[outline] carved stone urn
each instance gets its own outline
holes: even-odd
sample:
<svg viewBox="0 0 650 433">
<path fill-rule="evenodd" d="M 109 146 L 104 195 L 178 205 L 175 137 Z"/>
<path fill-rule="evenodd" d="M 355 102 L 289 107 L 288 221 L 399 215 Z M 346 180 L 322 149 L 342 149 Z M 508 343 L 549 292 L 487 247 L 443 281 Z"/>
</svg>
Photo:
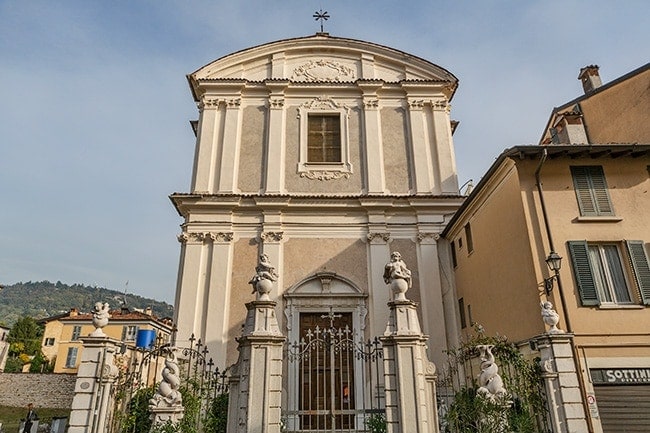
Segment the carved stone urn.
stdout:
<svg viewBox="0 0 650 433">
<path fill-rule="evenodd" d="M 273 287 L 273 281 L 266 279 L 261 279 L 255 283 L 255 287 L 257 291 L 259 301 L 270 301 L 269 293 L 270 293 Z"/>
<path fill-rule="evenodd" d="M 409 287 L 408 282 L 405 280 L 400 278 L 396 278 L 391 281 L 390 285 L 393 295 L 393 301 L 407 301 L 405 294 Z"/>
</svg>

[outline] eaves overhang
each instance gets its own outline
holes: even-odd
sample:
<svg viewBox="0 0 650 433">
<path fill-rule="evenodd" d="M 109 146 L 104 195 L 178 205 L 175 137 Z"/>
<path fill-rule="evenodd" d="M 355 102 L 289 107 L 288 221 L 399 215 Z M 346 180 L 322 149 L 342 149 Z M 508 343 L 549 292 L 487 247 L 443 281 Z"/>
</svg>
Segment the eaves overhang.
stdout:
<svg viewBox="0 0 650 433">
<path fill-rule="evenodd" d="M 446 237 L 466 211 L 482 193 L 484 188 L 489 184 L 492 178 L 500 169 L 506 160 L 540 159 L 546 150 L 548 160 L 564 158 L 571 159 L 584 158 L 588 157 L 593 159 L 602 158 L 610 158 L 615 159 L 625 157 L 637 158 L 650 156 L 650 144 L 590 144 L 586 145 L 522 145 L 509 148 L 501 153 L 490 167 L 451 219 L 440 235 Z"/>
</svg>

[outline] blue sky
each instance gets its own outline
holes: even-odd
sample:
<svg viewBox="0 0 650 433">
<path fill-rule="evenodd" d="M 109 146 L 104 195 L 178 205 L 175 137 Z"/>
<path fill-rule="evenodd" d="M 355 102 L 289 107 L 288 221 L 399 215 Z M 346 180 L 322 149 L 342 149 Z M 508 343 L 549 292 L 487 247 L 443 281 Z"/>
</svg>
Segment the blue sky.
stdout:
<svg viewBox="0 0 650 433">
<path fill-rule="evenodd" d="M 460 183 L 479 179 L 502 150 L 517 144 L 536 144 L 552 108 L 582 94 L 577 71 L 587 64 L 599 64 L 603 82 L 610 81 L 650 61 L 650 4 L 645 1 L 372 1 L 124 1 L 0 1 L 0 264 L 0 284 L 47 279 L 94 284 L 123 291 L 127 280 L 129 292 L 173 302 L 180 247 L 176 239 L 181 221 L 167 195 L 189 190 L 194 140 L 188 121 L 199 117 L 184 75 L 228 53 L 270 41 L 313 34 L 320 28 L 311 15 L 322 6 L 331 16 L 324 29 L 333 35 L 371 41 L 412 53 L 448 69 L 460 79 L 460 86 L 452 103 L 452 117 L 461 123 L 454 137 Z"/>
</svg>

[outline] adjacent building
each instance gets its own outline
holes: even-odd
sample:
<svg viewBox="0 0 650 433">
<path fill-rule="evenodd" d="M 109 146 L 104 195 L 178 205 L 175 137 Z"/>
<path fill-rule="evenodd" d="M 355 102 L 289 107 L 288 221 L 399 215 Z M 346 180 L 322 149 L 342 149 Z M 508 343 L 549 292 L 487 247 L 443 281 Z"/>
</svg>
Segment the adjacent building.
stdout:
<svg viewBox="0 0 650 433">
<path fill-rule="evenodd" d="M 42 343 L 42 352 L 50 362 L 54 360 L 54 373 L 76 373 L 80 362 L 83 348 L 81 337 L 87 336 L 96 329 L 92 323 L 92 313 L 82 313 L 74 308 L 67 313 L 54 316 L 38 321 L 45 326 Z M 107 326 L 103 328 L 104 333 L 109 337 L 123 342 L 125 350 L 135 348 L 139 330 L 154 330 L 159 343 L 163 344 L 169 341 L 172 331 L 172 324 L 171 319 L 160 319 L 153 315 L 150 308 L 143 311 L 132 311 L 124 307 L 110 312 L 111 317 Z"/>
<path fill-rule="evenodd" d="M 547 330 L 540 314 L 540 302 L 551 301 L 560 317 L 559 327 L 573 336 L 572 355 L 580 379 L 575 388 L 579 391 L 591 432 L 647 431 L 650 426 L 650 269 L 649 261 L 650 221 L 650 63 L 606 85 L 601 85 L 597 66 L 590 66 L 581 70 L 580 77 L 585 86 L 585 95 L 554 109 L 539 146 L 513 146 L 499 156 L 443 232 L 451 247 L 459 315 L 458 322 L 463 334 L 472 332 L 472 325 L 479 324 L 489 333 L 505 334 L 513 341 L 532 341 Z M 556 273 L 548 268 L 546 260 L 562 256 L 561 267 Z"/>
</svg>

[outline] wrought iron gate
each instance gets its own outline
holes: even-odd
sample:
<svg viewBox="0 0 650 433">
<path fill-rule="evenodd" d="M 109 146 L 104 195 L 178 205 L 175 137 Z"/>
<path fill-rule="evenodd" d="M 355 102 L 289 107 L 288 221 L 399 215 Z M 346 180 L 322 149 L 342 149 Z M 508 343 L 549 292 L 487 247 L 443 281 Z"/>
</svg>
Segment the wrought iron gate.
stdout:
<svg viewBox="0 0 650 433">
<path fill-rule="evenodd" d="M 331 313 L 320 317 L 331 319 L 329 328 L 316 325 L 313 329 L 306 329 L 301 339 L 290 344 L 287 351 L 287 358 L 289 362 L 289 392 L 296 393 L 289 397 L 289 409 L 283 413 L 286 432 L 320 432 L 324 431 L 337 432 L 353 432 L 368 431 L 368 424 L 377 419 L 384 419 L 382 347 L 378 338 L 366 341 L 355 336 L 350 326 L 335 327 L 333 321 L 334 317 Z"/>
</svg>

